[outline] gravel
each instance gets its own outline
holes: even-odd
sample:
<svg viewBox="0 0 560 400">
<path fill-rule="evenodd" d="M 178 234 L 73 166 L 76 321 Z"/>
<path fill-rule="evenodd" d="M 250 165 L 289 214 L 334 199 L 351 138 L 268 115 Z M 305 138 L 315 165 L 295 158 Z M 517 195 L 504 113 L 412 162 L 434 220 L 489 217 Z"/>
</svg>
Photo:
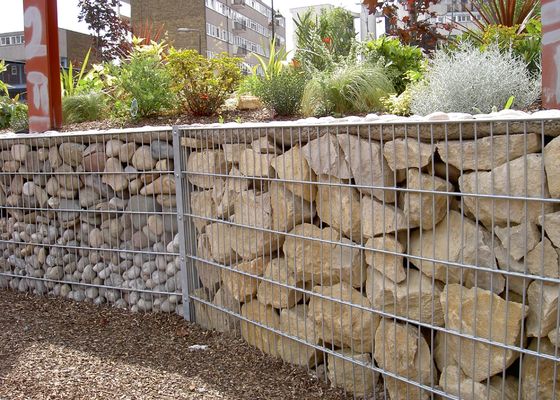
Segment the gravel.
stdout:
<svg viewBox="0 0 560 400">
<path fill-rule="evenodd" d="M 104 306 L 98 307 L 66 300 L 34 296 L 8 291 L 0 291 L 0 399 L 162 399 L 343 399 L 351 397 L 313 377 L 306 371 L 276 360 L 245 344 L 242 339 L 204 330 L 173 315 L 132 313 Z"/>
</svg>

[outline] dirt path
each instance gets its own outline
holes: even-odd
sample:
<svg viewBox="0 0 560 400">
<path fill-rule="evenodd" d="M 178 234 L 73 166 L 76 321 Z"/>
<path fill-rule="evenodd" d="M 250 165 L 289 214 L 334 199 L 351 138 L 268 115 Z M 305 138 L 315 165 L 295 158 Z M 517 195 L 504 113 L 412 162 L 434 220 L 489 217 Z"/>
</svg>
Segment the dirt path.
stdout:
<svg viewBox="0 0 560 400">
<path fill-rule="evenodd" d="M 254 399 L 335 399 L 348 398 L 340 391 L 331 389 L 323 382 L 311 377 L 307 372 L 273 359 L 250 347 L 240 339 L 202 330 L 178 317 L 159 314 L 135 314 L 107 307 L 100 307 L 58 299 L 31 296 L 0 290 L 0 399 Z M 189 350 L 191 345 L 208 345 L 207 350 Z"/>
</svg>

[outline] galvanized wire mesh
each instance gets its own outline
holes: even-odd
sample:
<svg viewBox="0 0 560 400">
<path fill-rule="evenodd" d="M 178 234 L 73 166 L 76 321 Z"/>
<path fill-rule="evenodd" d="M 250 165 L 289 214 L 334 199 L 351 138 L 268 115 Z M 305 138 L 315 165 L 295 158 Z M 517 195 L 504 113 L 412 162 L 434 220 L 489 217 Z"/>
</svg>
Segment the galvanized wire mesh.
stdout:
<svg viewBox="0 0 560 400">
<path fill-rule="evenodd" d="M 521 120 L 406 121 L 370 123 L 360 119 L 339 122 L 326 119 L 292 123 L 197 126 L 177 128 L 174 135 L 180 137 L 184 214 L 184 264 L 189 282 L 185 286 L 196 321 L 205 327 L 239 334 L 262 351 L 306 367 L 358 397 L 402 399 L 452 398 L 491 399 L 559 399 L 558 365 L 560 273 L 559 261 L 560 233 L 560 145 L 558 120 Z"/>
</svg>

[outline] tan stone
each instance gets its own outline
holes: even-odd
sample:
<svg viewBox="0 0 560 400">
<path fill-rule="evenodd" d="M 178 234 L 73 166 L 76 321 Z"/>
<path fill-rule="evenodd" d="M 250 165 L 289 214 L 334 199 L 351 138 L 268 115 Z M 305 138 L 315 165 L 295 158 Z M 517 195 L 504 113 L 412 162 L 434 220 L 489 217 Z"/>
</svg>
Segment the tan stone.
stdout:
<svg viewBox="0 0 560 400">
<path fill-rule="evenodd" d="M 232 229 L 227 223 L 213 223 L 206 226 L 205 233 L 208 235 L 210 247 L 210 252 L 213 260 L 223 263 L 234 264 L 237 258 L 232 246 Z"/>
<path fill-rule="evenodd" d="M 532 274 L 539 276 L 543 276 L 553 278 L 560 278 L 560 272 L 559 259 L 557 251 L 552 245 L 549 239 L 545 237 L 544 240 L 537 244 L 526 256 L 526 263 L 528 271 Z"/>
<path fill-rule="evenodd" d="M 281 148 L 277 144 L 273 137 L 267 136 L 263 136 L 251 142 L 251 147 L 254 151 L 258 153 L 269 154 L 281 154 L 282 152 Z"/>
<path fill-rule="evenodd" d="M 548 184 L 548 188 L 550 193 L 553 198 L 560 198 L 560 163 L 558 162 L 560 155 L 560 138 L 555 138 L 546 145 L 543 151 L 544 159 L 544 166 L 546 173 Z"/>
<path fill-rule="evenodd" d="M 542 358 L 537 356 L 524 354 L 521 374 L 522 398 L 527 400 L 532 399 L 539 399 L 556 400 L 560 399 L 560 376 L 558 372 L 558 363 L 552 360 Z M 533 339 L 527 349 L 554 357 L 558 357 L 558 349 L 546 338 L 544 339 Z"/>
<path fill-rule="evenodd" d="M 365 243 L 365 247 L 377 250 L 379 251 L 365 251 L 365 259 L 367 264 L 383 274 L 387 278 L 395 282 L 400 282 L 406 279 L 406 272 L 403 263 L 404 258 L 402 255 L 388 254 L 382 251 L 404 254 L 405 248 L 399 241 L 395 239 L 393 235 L 386 235 L 388 236 L 371 238 Z"/>
<path fill-rule="evenodd" d="M 444 218 L 448 211 L 451 200 L 451 196 L 440 194 L 435 194 L 411 192 L 407 192 L 400 195 L 400 202 L 403 206 L 404 213 L 410 224 L 417 226 L 424 230 L 429 230 L 434 229 L 435 225 Z M 409 169 L 406 186 L 409 190 L 422 190 L 442 192 L 453 192 L 453 185 L 443 179 L 430 175 L 421 173 L 418 169 Z"/>
<path fill-rule="evenodd" d="M 374 308 L 395 315 L 421 322 L 443 327 L 444 323 L 443 311 L 440 301 L 440 296 L 443 286 L 440 282 L 436 281 L 433 284 L 431 279 L 417 270 L 411 269 L 408 272 L 408 278 L 402 282 L 397 284 L 386 278 L 376 270 L 368 268 L 366 287 L 367 296 Z"/>
<path fill-rule="evenodd" d="M 277 348 L 280 337 L 279 335 L 267 329 L 263 328 L 245 320 L 241 320 L 241 335 L 249 344 L 272 356 L 278 356 Z M 274 329 L 279 329 L 280 325 L 280 317 L 272 307 L 263 304 L 257 301 L 251 301 L 243 305 L 241 309 L 241 315 L 251 321 L 253 321 Z"/>
<path fill-rule="evenodd" d="M 445 312 L 445 327 L 453 331 L 501 343 L 508 346 L 516 346 L 520 345 L 521 324 L 526 315 L 528 307 L 521 304 L 505 300 L 490 291 L 478 288 L 468 289 L 456 284 L 450 284 L 445 287 L 440 297 L 442 307 Z M 519 353 L 506 349 L 450 334 L 447 339 L 447 350 L 453 357 L 467 376 L 477 382 L 484 380 L 506 369 L 519 357 Z"/>
<path fill-rule="evenodd" d="M 272 227 L 272 211 L 270 193 L 258 193 L 253 190 L 248 190 L 240 193 L 237 197 L 234 204 L 234 211 L 235 213 L 233 218 L 235 222 L 244 226 L 248 226 L 269 229 Z"/>
<path fill-rule="evenodd" d="M 360 288 L 366 277 L 365 265 L 360 250 L 356 248 L 354 243 L 347 239 L 341 238 L 338 232 L 330 228 L 320 228 L 311 224 L 303 224 L 296 227 L 289 233 L 300 237 L 288 236 L 284 243 L 283 250 L 288 265 L 295 270 L 296 277 L 304 281 L 310 281 L 316 284 L 333 285 L 341 281 Z M 334 242 L 336 243 L 327 243 L 322 241 Z"/>
<path fill-rule="evenodd" d="M 130 143 L 123 144 L 120 146 L 118 155 L 117 155 L 120 161 L 127 164 L 131 162 L 133 156 L 137 149 L 137 145 L 133 142 L 128 142 Z"/>
<path fill-rule="evenodd" d="M 311 169 L 298 144 L 288 151 L 272 159 L 271 164 L 279 178 L 288 181 L 307 182 L 303 183 L 281 182 L 288 190 L 307 201 L 311 202 L 316 198 L 317 188 L 313 183 L 317 178 L 315 172 Z"/>
<path fill-rule="evenodd" d="M 239 328 L 239 319 L 217 308 L 209 307 L 208 315 L 211 328 L 219 332 L 229 333 L 236 332 Z M 220 288 L 216 293 L 212 302 L 216 306 L 227 309 L 227 310 L 236 314 L 240 314 L 240 303 L 232 297 L 232 295 L 224 288 Z"/>
<path fill-rule="evenodd" d="M 429 164 L 435 150 L 431 144 L 423 143 L 411 138 L 404 139 L 400 138 L 385 143 L 383 150 L 384 156 L 388 164 L 392 171 L 402 170 L 412 168 L 416 168 L 420 169 Z"/>
<path fill-rule="evenodd" d="M 437 149 L 442 160 L 462 171 L 473 170 L 490 170 L 526 154 L 539 152 L 541 149 L 541 142 L 540 135 L 533 133 L 527 134 L 497 135 L 474 140 L 453 141 L 437 142 Z"/>
<path fill-rule="evenodd" d="M 153 235 L 160 236 L 164 233 L 165 229 L 164 218 L 163 220 L 162 216 L 156 215 L 150 215 L 147 220 L 147 226 L 150 231 Z"/>
<path fill-rule="evenodd" d="M 150 145 L 145 145 L 139 147 L 135 152 L 132 157 L 131 161 L 133 166 L 139 171 L 152 171 L 157 161 L 152 157 Z M 119 153 L 120 155 L 120 148 Z"/>
<path fill-rule="evenodd" d="M 328 377 L 333 387 L 339 387 L 352 394 L 357 397 L 365 397 L 374 393 L 374 390 L 379 377 L 379 374 L 374 370 L 336 356 L 332 354 L 328 354 L 327 360 L 328 370 Z M 337 352 L 345 357 L 350 358 L 356 362 L 374 366 L 372 358 L 370 354 L 357 354 L 351 351 L 345 350 L 341 350 Z"/>
<path fill-rule="evenodd" d="M 560 289 L 557 284 L 544 282 L 535 280 L 529 286 L 527 292 L 527 303 L 529 307 L 528 317 L 525 326 L 526 335 L 530 337 L 544 337 L 554 328 L 558 325 L 558 303 L 560 295 Z"/>
<path fill-rule="evenodd" d="M 280 311 L 280 331 L 296 337 L 310 344 L 316 344 L 318 340 L 315 324 L 308 319 L 308 310 L 306 304 L 299 304 L 292 308 L 285 308 Z M 278 355 L 285 361 L 289 363 L 306 367 L 311 367 L 322 363 L 323 353 L 313 347 L 282 336 L 278 343 Z"/>
<path fill-rule="evenodd" d="M 12 161 L 5 161 L 3 164 L 2 168 L 3 172 L 18 172 L 18 171 L 20 167 L 20 162 L 15 160 L 10 160 Z"/>
<path fill-rule="evenodd" d="M 82 163 L 83 156 L 81 155 L 86 148 L 86 146 L 79 143 L 67 142 L 63 143 L 59 146 L 59 153 L 64 163 L 69 165 L 73 167 L 76 167 Z M 18 159 L 15 156 L 14 159 Z"/>
<path fill-rule="evenodd" d="M 496 400 L 502 400 L 508 398 L 506 397 L 502 398 L 501 391 L 497 388 L 488 384 L 474 381 L 463 373 L 459 367 L 454 365 L 443 368 L 440 378 L 439 383 L 443 390 L 450 394 L 465 400 L 477 400 L 481 399 Z"/>
<path fill-rule="evenodd" d="M 45 189 L 50 196 L 56 196 L 57 193 L 59 188 L 59 184 L 57 179 L 54 175 L 48 179 Z"/>
<path fill-rule="evenodd" d="M 211 308 L 207 304 L 197 300 L 193 300 L 195 312 L 196 322 L 202 329 L 209 330 L 213 329 L 209 316 L 209 308 Z M 208 292 L 204 287 L 200 287 L 193 290 L 193 297 L 204 301 L 211 302 L 212 299 Z"/>
<path fill-rule="evenodd" d="M 446 367 L 454 366 L 459 367 L 453 356 L 448 349 L 448 339 L 450 335 L 443 332 L 444 331 L 439 331 L 435 334 L 433 350 L 433 355 L 434 361 L 436 366 L 440 372 Z"/>
<path fill-rule="evenodd" d="M 258 277 L 263 275 L 265 267 L 268 263 L 269 259 L 265 257 L 261 257 L 254 260 L 242 262 L 236 265 L 231 266 L 231 269 L 222 269 L 221 274 L 223 285 L 232 296 L 236 300 L 241 303 L 247 302 L 257 294 L 259 283 Z"/>
<path fill-rule="evenodd" d="M 203 286 L 214 292 L 219 286 L 221 279 L 220 268 L 207 262 L 196 260 L 195 265 L 198 277 Z M 197 257 L 211 262 L 213 257 L 212 257 L 210 240 L 207 234 L 199 234 L 197 241 L 197 249 L 196 251 Z"/>
<path fill-rule="evenodd" d="M 303 283 L 297 280 L 294 273 L 294 269 L 290 267 L 284 258 L 275 258 L 268 262 L 264 272 L 263 277 L 274 282 L 261 281 L 258 286 L 257 293 L 257 299 L 263 303 L 278 309 L 286 308 L 290 308 L 297 304 L 303 297 L 303 293 L 295 288 L 302 287 Z"/>
<path fill-rule="evenodd" d="M 249 181 L 244 177 L 240 179 L 234 178 L 236 176 L 242 177 L 242 174 L 233 166 L 229 174 L 232 178 L 217 181 L 212 191 L 212 197 L 216 207 L 216 212 L 219 217 L 228 217 L 234 213 L 234 205 L 238 194 L 249 189 Z"/>
<path fill-rule="evenodd" d="M 150 195 L 159 194 L 168 195 L 172 195 L 176 194 L 176 184 L 174 176 L 171 174 L 165 174 L 160 176 L 147 185 L 143 187 L 140 191 L 140 195 Z"/>
<path fill-rule="evenodd" d="M 383 150 L 380 142 L 362 139 L 357 136 L 346 134 L 338 134 L 337 138 L 340 146 L 350 167 L 356 185 L 374 187 L 395 187 L 394 173 L 389 167 L 383 155 Z M 395 200 L 395 191 L 373 188 L 359 187 L 361 193 L 367 194 L 375 197 L 382 201 L 393 203 Z"/>
<path fill-rule="evenodd" d="M 364 311 L 363 309 L 340 303 L 340 300 L 371 309 L 371 303 L 363 294 L 346 283 L 341 283 L 331 286 L 313 286 L 313 292 L 334 300 L 312 296 L 309 303 L 309 316 L 316 325 L 317 336 L 327 342 L 337 346 L 350 348 L 355 352 L 372 352 L 374 348 L 374 337 L 379 321 L 379 316 L 372 312 Z"/>
<path fill-rule="evenodd" d="M 345 159 L 344 154 L 340 148 L 336 135 L 332 134 L 327 134 L 309 142 L 302 148 L 302 152 L 308 163 L 317 176 L 322 175 L 329 175 L 339 179 L 351 179 L 352 175 L 350 167 Z"/>
<path fill-rule="evenodd" d="M 257 110 L 262 108 L 263 106 L 261 101 L 258 97 L 250 95 L 242 95 L 238 97 L 237 109 L 242 110 Z"/>
<path fill-rule="evenodd" d="M 560 346 L 560 328 L 555 328 L 549 332 L 547 336 L 551 343 L 555 346 Z"/>
<path fill-rule="evenodd" d="M 224 143 L 222 146 L 224 152 L 225 158 L 228 163 L 238 164 L 240 160 L 241 153 L 249 147 L 247 144 L 241 144 L 233 143 L 235 144 Z"/>
<path fill-rule="evenodd" d="M 538 216 L 538 224 L 543 227 L 544 231 L 555 247 L 560 248 L 560 212 L 556 212 Z"/>
<path fill-rule="evenodd" d="M 286 190 L 283 184 L 275 182 L 270 182 L 269 189 L 272 211 L 272 229 L 285 232 L 291 230 L 296 225 L 311 221 L 315 215 L 315 209 L 312 203 L 310 203 L 290 192 Z"/>
<path fill-rule="evenodd" d="M 82 185 L 78 175 L 73 173 L 75 172 L 72 167 L 66 164 L 62 164 L 61 166 L 55 169 L 54 173 L 58 180 L 60 187 L 64 190 L 73 191 L 79 189 Z"/>
<path fill-rule="evenodd" d="M 239 170 L 244 176 L 251 177 L 274 177 L 274 171 L 271 167 L 270 164 L 275 155 L 273 154 L 263 154 L 256 152 L 253 149 L 249 148 L 240 153 L 239 160 Z"/>
<path fill-rule="evenodd" d="M 105 146 L 105 152 L 108 158 L 109 157 L 114 157 L 118 158 L 119 156 L 120 150 L 124 143 L 120 140 L 116 139 L 110 139 L 112 140 L 108 140 Z"/>
<path fill-rule="evenodd" d="M 468 287 L 476 286 L 486 289 L 491 289 L 497 293 L 502 293 L 505 281 L 502 275 L 492 272 L 498 268 L 491 245 L 492 241 L 490 234 L 483 228 L 456 211 L 451 211 L 432 231 L 416 231 L 411 234 L 409 248 L 409 254 L 413 256 L 439 260 L 434 262 L 410 257 L 410 262 L 420 269 L 425 274 L 446 283 L 462 283 Z M 485 272 L 468 268 L 461 268 L 447 264 L 450 262 L 471 265 L 487 269 L 491 272 Z"/>
<path fill-rule="evenodd" d="M 58 168 L 63 162 L 58 151 L 58 147 L 57 146 L 53 146 L 49 148 L 49 162 L 52 168 Z"/>
<path fill-rule="evenodd" d="M 523 260 L 519 261 L 514 260 L 498 241 L 495 241 L 494 253 L 498 262 L 499 269 L 506 271 L 527 274 L 527 269 Z M 532 281 L 532 279 L 510 275 L 503 275 L 506 281 L 506 287 L 510 290 L 522 296 L 526 293 L 528 286 Z"/>
<path fill-rule="evenodd" d="M 222 175 L 227 175 L 228 171 L 228 163 L 222 150 L 204 150 L 197 152 L 192 152 L 189 156 L 187 162 L 188 179 L 192 184 L 202 188 L 209 189 L 213 188 L 217 180 L 221 180 L 224 178 L 217 176 L 213 176 L 213 174 Z"/>
<path fill-rule="evenodd" d="M 403 211 L 389 204 L 384 204 L 376 199 L 368 196 L 363 196 L 361 200 L 361 215 L 362 233 L 365 238 L 371 238 L 375 236 L 387 235 L 397 231 L 417 228 L 415 224 L 408 224 Z"/>
<path fill-rule="evenodd" d="M 106 184 L 111 187 L 114 191 L 119 192 L 125 190 L 128 186 L 129 182 L 119 159 L 115 158 L 110 158 L 105 162 L 105 167 L 102 178 L 102 183 Z"/>
<path fill-rule="evenodd" d="M 321 220 L 333 228 L 340 231 L 347 237 L 356 242 L 361 242 L 362 234 L 360 216 L 361 209 L 359 192 L 354 188 L 331 176 L 319 176 L 318 181 L 323 183 L 335 185 L 319 185 L 316 200 L 317 210 L 317 214 Z"/>
<path fill-rule="evenodd" d="M 217 216 L 216 208 L 212 198 L 213 190 L 204 190 L 200 191 L 195 191 L 190 193 L 191 213 L 196 216 L 215 219 Z M 198 232 L 203 232 L 206 225 L 213 223 L 213 221 L 206 219 L 193 217 L 192 220 Z"/>
<path fill-rule="evenodd" d="M 539 231 L 536 225 L 532 223 L 527 224 L 523 222 L 522 224 L 502 228 L 497 226 L 494 228 L 494 232 L 501 242 L 504 248 L 511 256 L 515 260 L 519 260 L 527 255 L 537 244 L 540 240 L 541 236 Z"/>
<path fill-rule="evenodd" d="M 231 231 L 232 236 L 231 241 L 232 249 L 241 257 L 245 260 L 251 260 L 257 257 L 274 253 L 281 249 L 285 238 L 283 235 L 278 235 L 255 228 L 248 228 L 236 226 L 232 226 Z"/>
<path fill-rule="evenodd" d="M 380 368 L 421 384 L 430 385 L 430 379 L 435 374 L 430 350 L 418 327 L 403 324 L 387 319 L 382 319 L 376 331 L 374 359 Z M 411 384 L 386 376 L 384 380 L 391 400 L 426 399 L 430 398 L 430 393 Z"/>
<path fill-rule="evenodd" d="M 176 200 L 176 196 L 172 195 L 171 196 L 165 195 L 157 195 L 156 198 L 157 203 L 163 207 L 176 207 L 177 205 Z"/>
<path fill-rule="evenodd" d="M 460 189 L 465 195 L 463 199 L 465 209 L 488 227 L 495 226 L 507 226 L 507 224 L 521 223 L 525 221 L 536 222 L 539 215 L 549 213 L 553 211 L 552 203 L 543 203 L 535 201 L 481 198 L 467 195 L 472 193 L 476 194 L 518 196 L 525 197 L 541 197 L 546 198 L 550 197 L 542 171 L 543 167 L 542 156 L 538 154 L 530 154 L 525 157 L 521 157 L 486 172 L 474 172 L 463 174 L 459 180 Z"/>
</svg>

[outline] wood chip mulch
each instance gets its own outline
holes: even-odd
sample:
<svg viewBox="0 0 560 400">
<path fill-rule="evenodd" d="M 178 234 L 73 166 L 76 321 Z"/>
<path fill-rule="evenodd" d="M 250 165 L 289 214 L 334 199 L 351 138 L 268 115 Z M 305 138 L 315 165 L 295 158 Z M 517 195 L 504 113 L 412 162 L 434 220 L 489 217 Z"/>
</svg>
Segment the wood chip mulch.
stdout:
<svg viewBox="0 0 560 400">
<path fill-rule="evenodd" d="M 249 346 L 240 338 L 203 330 L 175 315 L 151 314 L 136 314 L 104 306 L 100 307 L 61 299 L 40 297 L 0 290 L 0 399 L 255 399 L 345 399 L 351 397 L 319 380 L 305 371 L 272 358 Z M 192 345 L 207 345 L 207 350 L 188 350 Z"/>
</svg>

